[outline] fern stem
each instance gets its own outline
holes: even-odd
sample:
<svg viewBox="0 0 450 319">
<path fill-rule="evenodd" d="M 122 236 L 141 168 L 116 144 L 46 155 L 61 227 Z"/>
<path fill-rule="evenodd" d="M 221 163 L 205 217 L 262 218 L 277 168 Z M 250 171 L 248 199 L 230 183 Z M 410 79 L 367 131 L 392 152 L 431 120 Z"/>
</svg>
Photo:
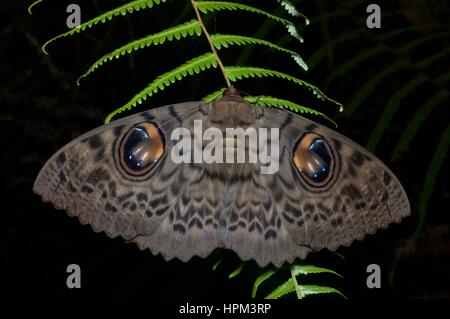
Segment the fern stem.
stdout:
<svg viewBox="0 0 450 319">
<path fill-rule="evenodd" d="M 195 0 L 191 0 L 191 3 L 196 15 L 198 21 L 206 37 L 212 52 L 220 68 L 228 88 L 232 87 L 231 86 L 231 83 L 228 77 L 223 64 L 215 48 L 212 40 L 204 24 L 196 3 Z"/>
</svg>

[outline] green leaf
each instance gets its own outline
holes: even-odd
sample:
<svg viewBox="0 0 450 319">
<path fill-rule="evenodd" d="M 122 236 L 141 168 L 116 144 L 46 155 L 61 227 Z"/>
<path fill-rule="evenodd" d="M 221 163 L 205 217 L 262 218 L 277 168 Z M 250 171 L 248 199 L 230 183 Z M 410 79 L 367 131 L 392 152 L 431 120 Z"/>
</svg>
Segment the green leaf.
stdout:
<svg viewBox="0 0 450 319">
<path fill-rule="evenodd" d="M 438 144 L 434 153 L 430 164 L 427 171 L 425 180 L 422 191 L 420 196 L 419 205 L 419 221 L 414 234 L 416 238 L 420 233 L 425 223 L 427 210 L 427 206 L 433 192 L 436 180 L 437 175 L 444 162 L 448 149 L 450 145 L 450 126 L 447 126 Z"/>
<path fill-rule="evenodd" d="M 35 6 L 44 1 L 45 0 L 37 0 L 33 2 L 28 8 L 29 15 L 30 14 L 32 14 L 32 10 Z"/>
<path fill-rule="evenodd" d="M 228 46 L 233 45 L 237 45 L 256 44 L 266 46 L 279 51 L 289 54 L 294 61 L 302 68 L 306 71 L 308 70 L 308 67 L 300 55 L 293 51 L 282 47 L 268 41 L 251 37 L 244 36 L 238 35 L 231 35 L 215 34 L 210 36 L 215 47 L 219 50 L 223 47 L 227 48 Z"/>
<path fill-rule="evenodd" d="M 343 116 L 349 117 L 353 115 L 356 110 L 364 101 L 368 100 L 369 95 L 372 93 L 376 86 L 383 82 L 383 81 L 387 76 L 396 72 L 406 66 L 402 61 L 398 61 L 388 66 L 372 77 L 359 89 L 355 97 L 349 102 L 345 112 Z"/>
<path fill-rule="evenodd" d="M 334 293 L 338 294 L 344 298 L 347 299 L 347 297 L 338 290 L 334 288 L 325 286 L 311 285 L 299 285 L 299 288 L 302 295 L 305 296 L 319 294 L 323 294 Z"/>
<path fill-rule="evenodd" d="M 295 287 L 294 282 L 292 278 L 289 278 L 289 279 L 279 286 L 273 291 L 268 295 L 264 298 L 267 299 L 277 299 L 285 295 L 290 293 L 295 292 Z"/>
<path fill-rule="evenodd" d="M 181 79 L 189 75 L 197 74 L 212 67 L 217 67 L 217 62 L 213 54 L 209 52 L 191 60 L 171 71 L 159 76 L 143 90 L 133 97 L 128 103 L 109 114 L 104 123 L 109 123 L 112 118 L 117 114 L 130 109 L 138 104 L 142 104 L 142 102 L 164 88 Z"/>
<path fill-rule="evenodd" d="M 330 273 L 342 277 L 342 276 L 332 270 L 311 265 L 301 265 L 296 264 L 289 266 L 291 277 L 281 284 L 268 295 L 264 298 L 269 299 L 277 299 L 287 294 L 296 292 L 298 300 L 313 294 L 336 293 L 346 298 L 339 290 L 330 287 L 311 285 L 299 285 L 296 277 L 299 275 L 306 275 L 320 273 Z M 257 288 L 260 284 L 282 269 L 271 269 L 259 276 L 255 282 L 252 294 L 253 299 L 256 295 Z"/>
<path fill-rule="evenodd" d="M 294 287 L 297 297 L 297 299 L 303 299 L 304 297 L 304 296 L 301 291 L 297 281 L 296 274 L 295 274 L 293 266 L 291 266 L 290 269 L 292 282 L 293 282 Z"/>
<path fill-rule="evenodd" d="M 386 51 L 386 47 L 382 45 L 378 45 L 366 50 L 365 50 L 348 61 L 334 68 L 332 72 L 328 77 L 329 82 L 336 80 L 336 78 L 342 77 L 348 74 L 350 70 L 355 69 L 357 65 L 373 57 L 379 57 L 382 53 Z"/>
<path fill-rule="evenodd" d="M 212 267 L 213 271 L 215 271 L 219 265 L 223 260 L 223 257 L 221 257 L 217 262 L 216 261 Z"/>
<path fill-rule="evenodd" d="M 388 100 L 387 105 L 383 111 L 381 116 L 376 125 L 367 143 L 367 148 L 373 151 L 378 144 L 383 134 L 388 127 L 399 106 L 400 106 L 401 100 L 414 91 L 417 87 L 430 80 L 421 74 L 418 75 L 404 85 Z M 410 140 L 420 125 L 422 117 L 420 116 L 426 116 L 428 110 L 434 107 L 433 105 L 436 101 L 430 101 L 423 106 L 415 114 L 413 119 L 407 127 L 407 129 L 398 144 L 395 148 L 391 158 L 395 158 L 402 151 L 406 148 Z M 423 68 L 438 60 L 442 57 L 450 53 L 450 49 L 430 56 L 417 63 L 418 68 Z M 383 72 L 379 74 L 382 77 L 375 76 L 370 82 L 372 82 L 376 77 L 376 81 L 380 81 L 386 76 L 385 71 L 391 73 L 405 65 L 401 62 L 397 62 L 389 67 Z M 355 105 L 351 102 L 350 109 Z M 438 79 L 436 82 L 438 83 L 443 80 Z M 444 94 L 448 92 L 445 90 Z M 443 98 L 441 96 L 438 100 Z M 413 125 L 411 128 L 409 125 Z M 363 92 L 364 90 L 359 91 Z"/>
<path fill-rule="evenodd" d="M 437 95 L 435 95 L 418 109 L 414 114 L 413 118 L 410 120 L 405 129 L 394 149 L 391 156 L 391 161 L 394 161 L 398 159 L 402 153 L 406 151 L 410 143 L 421 126 L 426 117 L 433 111 L 436 106 L 443 105 L 443 103 L 449 96 L 448 92 L 444 91 L 440 91 Z"/>
<path fill-rule="evenodd" d="M 164 30 L 155 34 L 149 35 L 124 45 L 99 59 L 78 79 L 77 84 L 83 78 L 87 77 L 90 74 L 105 63 L 112 60 L 146 47 L 153 45 L 160 45 L 167 41 L 178 40 L 187 36 L 200 35 L 202 34 L 201 26 L 197 20 L 192 20 L 190 21 Z"/>
<path fill-rule="evenodd" d="M 315 54 L 310 57 L 313 57 L 317 52 L 319 56 L 316 56 L 316 59 L 308 59 L 307 63 L 311 70 L 315 65 L 323 56 L 326 53 L 331 49 L 332 45 L 328 46 L 329 43 L 335 42 L 335 40 L 340 40 L 342 37 L 344 41 L 348 34 L 342 34 L 337 37 L 330 39 L 323 43 L 323 44 L 315 53 Z M 311 19 L 311 24 L 318 24 L 322 21 L 327 20 L 333 20 L 342 17 L 347 17 L 350 15 L 349 12 L 344 11 L 340 10 L 342 11 L 324 12 L 319 16 L 317 16 Z M 280 38 L 276 41 L 280 45 L 284 45 L 290 42 L 289 37 L 285 35 Z M 346 3 L 346 10 L 352 9 L 349 7 L 347 7 L 348 3 Z M 322 55 L 317 51 L 322 51 Z M 357 32 L 361 32 L 360 28 Z"/>
<path fill-rule="evenodd" d="M 230 274 L 229 274 L 228 278 L 231 279 L 235 277 L 241 273 L 245 265 L 245 262 L 241 262 L 238 268 L 235 270 Z"/>
<path fill-rule="evenodd" d="M 330 82 L 335 80 L 346 75 L 350 71 L 355 69 L 359 65 L 373 57 L 378 57 L 385 52 L 389 52 L 389 48 L 384 44 L 382 43 L 364 51 L 354 57 L 348 61 L 340 65 L 333 69 L 333 72 L 329 75 L 328 80 Z M 410 42 L 403 46 L 397 50 L 397 54 L 401 55 L 412 50 L 414 48 L 423 43 L 431 40 L 435 38 L 443 36 L 448 34 L 448 32 L 436 32 L 429 36 L 420 38 Z M 411 31 L 412 28 L 403 28 L 405 29 L 396 30 L 387 34 L 382 38 L 388 39 L 394 36 L 397 36 L 405 33 Z"/>
<path fill-rule="evenodd" d="M 426 82 L 428 79 L 421 75 L 419 75 L 408 82 L 404 85 L 393 95 L 389 99 L 386 106 L 383 111 L 381 116 L 375 125 L 375 128 L 372 132 L 366 145 L 367 149 L 373 152 L 378 144 L 383 134 L 388 127 L 402 100 L 406 96 L 415 90 L 419 86 Z"/>
<path fill-rule="evenodd" d="M 284 79 L 292 82 L 301 86 L 304 86 L 310 90 L 320 99 L 329 101 L 340 107 L 339 108 L 339 112 L 343 110 L 343 105 L 340 103 L 328 97 L 315 86 L 309 83 L 284 73 L 277 71 L 254 67 L 228 66 L 225 70 L 229 79 L 234 82 L 240 80 L 244 78 L 257 77 L 261 78 L 264 77 L 275 77 Z"/>
<path fill-rule="evenodd" d="M 314 285 L 297 285 L 300 295 L 299 299 L 303 298 L 310 295 L 323 294 L 334 293 L 338 294 L 347 300 L 346 296 L 336 289 L 331 287 Z M 293 278 L 289 278 L 289 279 L 279 286 L 267 296 L 266 295 L 265 299 L 278 299 L 283 296 L 287 294 L 295 292 L 296 290 L 295 284 Z"/>
<path fill-rule="evenodd" d="M 303 38 L 299 35 L 294 25 L 291 21 L 284 19 L 272 14 L 254 7 L 238 3 L 229 2 L 221 1 L 196 1 L 197 7 L 202 13 L 207 14 L 210 12 L 226 10 L 233 11 L 240 10 L 255 13 L 266 16 L 266 17 L 284 25 L 290 35 L 296 38 L 301 42 L 303 42 Z"/>
<path fill-rule="evenodd" d="M 276 271 L 271 269 L 272 270 L 268 270 L 259 276 L 258 277 L 255 281 L 252 291 L 252 298 L 255 298 L 256 296 L 257 290 L 260 285 L 261 284 L 268 279 L 273 275 L 277 272 Z"/>
<path fill-rule="evenodd" d="M 346 298 L 341 292 L 334 288 L 325 286 L 309 285 L 299 285 L 297 282 L 296 276 L 301 275 L 305 275 L 317 273 L 331 273 L 336 275 L 341 276 L 332 270 L 327 269 L 309 265 L 304 266 L 300 265 L 290 265 L 291 277 L 280 285 L 267 296 L 266 295 L 266 299 L 277 299 L 287 294 L 291 293 L 296 292 L 298 299 L 302 299 L 307 296 L 315 294 L 336 293 Z"/>
<path fill-rule="evenodd" d="M 436 106 L 440 105 L 449 95 L 448 91 L 442 88 L 438 93 L 420 107 L 414 114 L 413 118 L 410 120 L 405 129 L 391 156 L 391 161 L 398 159 L 401 154 L 405 151 L 428 114 L 432 112 Z M 426 58 L 417 64 L 420 68 L 425 67 L 445 56 L 449 54 L 450 50 L 446 50 Z M 435 79 L 435 83 L 439 87 L 445 84 L 450 78 L 450 72 Z"/>
<path fill-rule="evenodd" d="M 326 119 L 332 123 L 336 126 L 338 125 L 335 122 L 324 114 L 320 112 L 315 110 L 295 103 L 291 101 L 277 98 L 268 96 L 252 96 L 243 98 L 250 103 L 258 106 L 267 107 L 275 107 L 283 109 L 288 109 L 295 112 L 300 113 L 305 113 L 320 116 Z"/>
<path fill-rule="evenodd" d="M 394 63 L 386 67 L 364 84 L 354 98 L 349 102 L 345 112 L 343 116 L 349 117 L 354 114 L 357 108 L 361 105 L 366 101 L 371 93 L 376 90 L 376 87 L 380 84 L 390 75 L 407 66 L 402 60 L 399 60 Z M 443 56 L 444 56 L 450 52 L 448 49 L 443 52 L 439 52 L 436 54 L 429 56 L 423 60 L 417 63 L 417 67 L 423 68 L 438 60 Z M 424 41 L 414 41 L 406 45 L 399 49 L 399 50 L 403 52 L 409 50 L 417 45 L 422 43 Z M 437 33 L 437 35 L 442 35 L 442 33 Z M 429 36 L 425 39 L 429 40 Z"/>
<path fill-rule="evenodd" d="M 307 63 L 311 69 L 318 65 L 320 61 L 322 61 L 328 52 L 334 49 L 338 44 L 343 44 L 347 41 L 351 41 L 358 38 L 361 34 L 363 30 L 357 29 L 357 30 L 329 40 L 322 45 L 308 58 Z"/>
<path fill-rule="evenodd" d="M 211 102 L 223 96 L 224 90 L 225 92 L 226 88 L 223 88 L 219 90 L 209 94 L 203 98 L 201 99 L 206 102 Z"/>
<path fill-rule="evenodd" d="M 264 38 L 268 36 L 276 25 L 269 19 L 265 19 L 262 23 L 258 28 L 253 37 L 258 38 Z M 248 60 L 252 54 L 255 48 L 254 47 L 250 47 L 247 49 L 242 51 L 236 62 L 237 65 L 246 65 Z M 285 10 L 281 7 L 277 7 L 273 12 L 274 16 L 280 14 Z M 291 41 L 291 37 L 289 34 L 288 36 L 287 36 Z"/>
<path fill-rule="evenodd" d="M 342 277 L 341 275 L 334 271 L 326 268 L 317 267 L 312 265 L 293 265 L 292 268 L 292 272 L 293 272 L 295 276 L 302 275 L 314 274 L 319 273 L 329 273 Z"/>
<path fill-rule="evenodd" d="M 123 16 L 133 12 L 138 11 L 142 9 L 152 8 L 154 5 L 158 5 L 163 2 L 165 2 L 168 0 L 135 0 L 108 11 L 82 24 L 76 28 L 74 28 L 69 31 L 59 35 L 53 38 L 48 41 L 43 45 L 42 49 L 44 53 L 48 54 L 46 49 L 49 44 L 58 39 L 65 37 L 70 36 L 76 33 L 79 33 L 87 28 L 90 28 L 100 23 L 104 23 L 119 15 Z"/>
<path fill-rule="evenodd" d="M 291 15 L 295 17 L 299 17 L 300 16 L 304 18 L 306 26 L 307 24 L 308 26 L 310 22 L 308 18 L 303 14 L 297 10 L 297 9 L 290 1 L 286 0 L 277 0 L 286 11 Z"/>
</svg>

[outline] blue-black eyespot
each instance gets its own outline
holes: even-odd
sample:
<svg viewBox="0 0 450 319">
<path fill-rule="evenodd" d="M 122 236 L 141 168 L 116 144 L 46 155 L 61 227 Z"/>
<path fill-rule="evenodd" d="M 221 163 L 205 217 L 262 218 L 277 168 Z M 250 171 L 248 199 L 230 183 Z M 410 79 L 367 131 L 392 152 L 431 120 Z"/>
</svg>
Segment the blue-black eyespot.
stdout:
<svg viewBox="0 0 450 319">
<path fill-rule="evenodd" d="M 330 147 L 324 138 L 314 133 L 307 133 L 298 141 L 295 147 L 293 157 L 293 161 L 296 167 L 305 181 L 312 186 L 317 187 L 325 185 L 330 179 L 332 175 L 333 163 L 333 156 Z"/>
<path fill-rule="evenodd" d="M 138 176 L 148 173 L 155 165 L 157 163 L 164 153 L 164 139 L 157 127 L 152 123 L 141 123 L 131 128 L 124 136 L 120 146 L 119 153 L 121 166 L 128 174 Z"/>
</svg>

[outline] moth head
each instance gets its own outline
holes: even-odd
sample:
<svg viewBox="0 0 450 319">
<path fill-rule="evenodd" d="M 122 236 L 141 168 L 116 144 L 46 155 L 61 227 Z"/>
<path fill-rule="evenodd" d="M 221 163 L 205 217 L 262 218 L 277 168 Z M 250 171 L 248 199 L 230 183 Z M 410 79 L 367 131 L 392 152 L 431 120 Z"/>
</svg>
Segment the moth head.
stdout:
<svg viewBox="0 0 450 319">
<path fill-rule="evenodd" d="M 308 132 L 301 136 L 298 140 L 294 148 L 293 157 L 293 162 L 303 181 L 312 188 L 321 188 L 327 186 L 333 178 L 335 163 L 335 156 L 326 139 L 322 136 L 312 132 Z"/>
<path fill-rule="evenodd" d="M 163 155 L 165 150 L 165 143 L 163 135 L 160 131 L 155 123 L 151 122 L 144 122 L 135 125 L 125 132 L 119 145 L 119 160 L 121 168 L 128 174 L 134 176 L 141 176 L 146 174 L 153 168 Z"/>
</svg>

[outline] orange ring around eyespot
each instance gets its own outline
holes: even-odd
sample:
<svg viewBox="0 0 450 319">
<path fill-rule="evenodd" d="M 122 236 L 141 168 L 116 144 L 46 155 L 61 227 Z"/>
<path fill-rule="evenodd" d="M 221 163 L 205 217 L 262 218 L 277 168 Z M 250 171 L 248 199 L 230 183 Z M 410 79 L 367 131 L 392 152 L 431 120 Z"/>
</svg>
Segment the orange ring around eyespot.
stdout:
<svg viewBox="0 0 450 319">
<path fill-rule="evenodd" d="M 149 122 L 145 122 L 134 126 L 126 133 L 122 139 L 119 149 L 119 155 L 121 167 L 129 174 L 135 176 L 141 176 L 147 174 L 156 164 L 160 160 L 164 153 L 164 139 L 161 133 L 158 129 L 154 123 Z M 150 155 L 149 164 L 142 169 L 138 170 L 133 169 L 128 166 L 124 159 L 125 152 L 124 148 L 129 138 L 133 132 L 137 128 L 143 129 L 147 134 L 149 138 L 149 150 L 146 154 Z"/>
<path fill-rule="evenodd" d="M 294 152 L 292 160 L 295 166 L 304 180 L 307 184 L 313 187 L 321 187 L 327 185 L 331 179 L 333 175 L 332 168 L 333 170 L 334 157 L 328 144 L 326 140 L 321 136 L 317 134 L 313 133 L 308 133 L 301 137 L 294 149 Z M 312 143 L 318 139 L 323 140 L 328 153 L 330 157 L 330 171 L 328 175 L 324 181 L 320 182 L 316 182 L 312 181 L 308 175 L 304 173 L 305 167 L 307 167 L 309 163 L 310 157 L 308 153 L 309 148 Z"/>
</svg>

